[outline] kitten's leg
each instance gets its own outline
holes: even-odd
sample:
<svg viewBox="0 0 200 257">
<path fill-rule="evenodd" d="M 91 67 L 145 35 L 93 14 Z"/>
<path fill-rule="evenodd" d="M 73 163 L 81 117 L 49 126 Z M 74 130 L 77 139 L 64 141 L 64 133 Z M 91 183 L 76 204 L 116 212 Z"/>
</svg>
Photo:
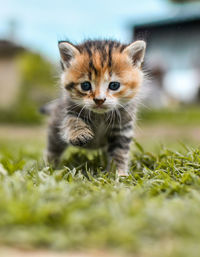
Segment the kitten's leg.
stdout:
<svg viewBox="0 0 200 257">
<path fill-rule="evenodd" d="M 122 129 L 118 128 L 114 128 L 111 134 L 108 138 L 108 152 L 109 162 L 111 165 L 112 161 L 115 166 L 116 166 L 117 172 L 119 176 L 127 176 L 128 174 L 129 153 L 132 140 L 133 136 L 133 127 L 131 123 L 125 125 Z"/>
<path fill-rule="evenodd" d="M 76 116 L 72 115 L 68 115 L 64 118 L 62 122 L 60 121 L 61 117 L 54 115 L 54 116 L 49 126 L 48 135 L 48 143 L 46 157 L 47 161 L 53 165 L 55 168 L 59 163 L 59 161 L 61 156 L 63 152 L 69 144 L 71 144 L 75 146 L 82 146 L 84 145 L 93 139 L 93 133 L 89 126 L 80 118 Z"/>
<path fill-rule="evenodd" d="M 48 139 L 46 155 L 46 161 L 51 164 L 55 167 L 58 166 L 60 159 L 61 156 L 63 152 L 66 148 L 67 147 L 67 143 L 63 141 L 60 135 L 60 131 L 59 126 L 55 123 L 51 122 L 48 129 Z"/>
<path fill-rule="evenodd" d="M 93 132 L 89 125 L 86 124 L 82 119 L 72 115 L 68 115 L 64 120 L 62 123 L 61 129 L 61 133 L 62 139 L 66 142 L 71 144 L 75 146 L 82 146 L 86 144 L 92 140 L 94 136 Z"/>
</svg>

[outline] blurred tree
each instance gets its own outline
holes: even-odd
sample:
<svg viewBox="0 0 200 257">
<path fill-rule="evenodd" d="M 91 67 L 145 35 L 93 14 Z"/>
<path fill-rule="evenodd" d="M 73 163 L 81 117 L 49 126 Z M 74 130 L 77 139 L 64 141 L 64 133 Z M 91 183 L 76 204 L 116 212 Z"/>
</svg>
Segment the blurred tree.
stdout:
<svg viewBox="0 0 200 257">
<path fill-rule="evenodd" d="M 54 87 L 55 81 L 54 82 L 55 72 L 55 68 L 52 63 L 48 61 L 38 54 L 27 52 L 24 54 L 19 59 L 19 65 L 21 70 L 22 78 L 22 85 L 21 94 L 19 98 L 20 101 L 26 101 L 27 98 L 29 102 L 30 101 L 33 102 L 37 105 L 43 104 L 44 102 L 50 100 L 53 95 L 55 92 L 55 85 Z"/>
<path fill-rule="evenodd" d="M 6 110 L 0 110 L 0 122 L 16 123 L 32 124 L 41 122 L 42 118 L 38 111 L 40 106 L 50 100 L 54 99 L 56 95 L 55 78 L 55 67 L 52 63 L 41 56 L 41 55 L 27 51 L 17 56 L 17 62 L 19 67 L 21 80 L 20 91 L 16 97 L 16 101 Z"/>
</svg>

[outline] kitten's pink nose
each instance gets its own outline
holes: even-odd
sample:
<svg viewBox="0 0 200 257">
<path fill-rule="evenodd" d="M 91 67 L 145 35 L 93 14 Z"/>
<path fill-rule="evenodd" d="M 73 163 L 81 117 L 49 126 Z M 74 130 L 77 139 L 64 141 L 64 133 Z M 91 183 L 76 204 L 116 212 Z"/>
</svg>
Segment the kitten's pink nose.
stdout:
<svg viewBox="0 0 200 257">
<path fill-rule="evenodd" d="M 99 106 L 100 106 L 105 102 L 106 98 L 103 99 L 95 98 L 93 99 L 96 105 Z"/>
</svg>

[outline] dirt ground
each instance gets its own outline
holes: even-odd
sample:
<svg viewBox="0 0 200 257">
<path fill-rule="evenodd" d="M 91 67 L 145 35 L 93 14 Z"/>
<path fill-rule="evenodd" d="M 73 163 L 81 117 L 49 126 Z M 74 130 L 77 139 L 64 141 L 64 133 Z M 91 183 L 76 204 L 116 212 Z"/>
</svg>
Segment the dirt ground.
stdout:
<svg viewBox="0 0 200 257">
<path fill-rule="evenodd" d="M 190 142 L 196 142 L 194 143 L 200 142 L 200 126 L 180 126 L 161 124 L 155 124 L 151 125 L 142 125 L 136 128 L 135 136 L 138 141 L 142 142 L 149 141 L 156 142 L 160 141 L 163 143 L 170 141 L 175 141 L 182 140 Z M 29 139 L 37 140 L 41 142 L 45 142 L 46 138 L 46 127 L 42 126 L 18 126 L 4 125 L 0 125 L 0 139 L 7 140 L 31 140 Z"/>
<path fill-rule="evenodd" d="M 64 252 L 57 252 L 49 250 L 26 250 L 14 248 L 6 248 L 2 247 L 4 248 L 0 248 L 0 256 L 3 257 L 122 257 L 122 255 L 120 255 L 117 253 L 109 253 L 101 251 L 102 252 L 96 251 L 88 252 L 88 253 Z"/>
</svg>

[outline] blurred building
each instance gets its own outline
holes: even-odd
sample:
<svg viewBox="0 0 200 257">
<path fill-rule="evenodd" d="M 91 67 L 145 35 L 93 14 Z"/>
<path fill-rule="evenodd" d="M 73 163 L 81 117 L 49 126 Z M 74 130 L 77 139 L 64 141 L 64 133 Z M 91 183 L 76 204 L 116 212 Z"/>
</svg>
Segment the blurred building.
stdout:
<svg viewBox="0 0 200 257">
<path fill-rule="evenodd" d="M 150 76 L 152 103 L 157 103 L 158 106 L 169 105 L 177 101 L 185 102 L 200 101 L 200 19 L 200 4 L 188 5 L 190 6 L 185 5 L 177 8 L 177 6 L 165 17 L 152 21 L 142 20 L 144 21 L 134 22 L 133 33 L 134 40 L 139 39 L 144 39 L 147 43 L 146 61 L 145 66 L 148 69 Z"/>
<path fill-rule="evenodd" d="M 14 43 L 10 41 L 6 40 L 0 40 L 0 93 L 0 108 L 5 108 L 12 104 L 15 100 L 18 93 L 20 89 L 20 76 L 19 65 L 17 65 L 17 61 L 16 57 L 17 55 L 25 50 L 22 46 L 17 45 Z"/>
</svg>

